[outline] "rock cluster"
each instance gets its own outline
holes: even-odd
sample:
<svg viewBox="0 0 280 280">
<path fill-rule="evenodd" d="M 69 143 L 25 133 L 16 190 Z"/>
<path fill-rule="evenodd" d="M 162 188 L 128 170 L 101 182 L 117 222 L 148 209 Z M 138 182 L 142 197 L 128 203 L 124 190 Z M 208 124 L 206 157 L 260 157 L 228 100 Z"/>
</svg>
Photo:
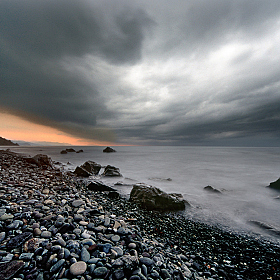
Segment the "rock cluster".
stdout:
<svg viewBox="0 0 280 280">
<path fill-rule="evenodd" d="M 60 153 L 62 154 L 73 153 L 81 153 L 84 151 L 81 149 L 77 151 L 75 149 L 71 148 L 66 148 L 66 149 L 61 151 Z"/>
<path fill-rule="evenodd" d="M 0 279 L 29 280 L 65 279 L 80 280 L 102 279 L 115 280 L 169 280 L 258 279 L 279 279 L 280 271 L 279 261 L 280 249 L 277 247 L 234 235 L 205 225 L 187 220 L 181 215 L 157 213 L 140 209 L 135 204 L 120 197 L 110 199 L 109 192 L 95 192 L 89 189 L 85 183 L 70 174 L 48 167 L 44 168 L 30 164 L 19 155 L 0 150 Z"/>
<path fill-rule="evenodd" d="M 101 165 L 95 162 L 91 161 L 88 161 L 86 162 L 80 166 L 77 166 L 74 172 L 75 175 L 79 177 L 87 177 L 95 175 L 98 175 L 102 167 Z M 103 176 L 116 177 L 120 177 L 123 175 L 120 173 L 120 169 L 116 167 L 111 165 L 108 165 L 104 167 L 104 170 L 102 174 L 101 175 Z"/>
</svg>

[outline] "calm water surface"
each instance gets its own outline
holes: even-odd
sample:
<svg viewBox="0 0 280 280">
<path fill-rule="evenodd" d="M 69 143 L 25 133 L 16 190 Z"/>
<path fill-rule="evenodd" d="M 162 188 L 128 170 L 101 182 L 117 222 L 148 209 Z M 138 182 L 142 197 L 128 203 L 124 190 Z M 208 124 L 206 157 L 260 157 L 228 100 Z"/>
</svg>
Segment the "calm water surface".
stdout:
<svg viewBox="0 0 280 280">
<path fill-rule="evenodd" d="M 70 170 L 74 170 L 76 166 L 82 164 L 88 159 L 104 165 L 110 164 L 120 168 L 123 178 L 99 178 L 111 186 L 119 180 L 128 185 L 115 187 L 124 195 L 128 195 L 134 183 L 141 182 L 158 187 L 167 192 L 177 192 L 183 194 L 185 199 L 193 206 L 185 212 L 187 217 L 193 219 L 220 226 L 226 229 L 268 239 L 274 242 L 280 243 L 280 237 L 249 222 L 253 220 L 270 225 L 274 228 L 280 230 L 280 199 L 277 198 L 280 192 L 266 188 L 269 183 L 276 180 L 280 177 L 280 148 L 251 148 L 207 147 L 147 147 L 114 147 L 118 152 L 108 154 L 101 152 L 105 147 L 73 147 L 77 150 L 82 148 L 84 153 L 69 153 L 61 156 L 60 151 L 66 147 L 14 147 L 10 150 L 33 156 L 39 153 L 48 154 L 53 160 L 61 162 Z M 209 193 L 203 189 L 207 184 L 221 191 L 222 195 Z"/>
</svg>

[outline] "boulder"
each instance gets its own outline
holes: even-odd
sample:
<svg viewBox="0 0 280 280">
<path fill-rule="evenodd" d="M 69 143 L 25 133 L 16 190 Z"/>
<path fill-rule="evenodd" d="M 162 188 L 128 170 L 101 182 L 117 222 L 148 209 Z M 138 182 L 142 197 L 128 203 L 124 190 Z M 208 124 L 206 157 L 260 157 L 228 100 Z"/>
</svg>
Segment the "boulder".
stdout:
<svg viewBox="0 0 280 280">
<path fill-rule="evenodd" d="M 135 184 L 130 194 L 130 201 L 135 202 L 143 208 L 148 210 L 171 211 L 175 211 L 184 210 L 187 203 L 183 198 L 182 194 L 168 194 L 158 188 L 140 183 L 141 184 Z"/>
<path fill-rule="evenodd" d="M 77 152 L 72 148 L 68 148 L 67 147 L 66 152 Z"/>
<path fill-rule="evenodd" d="M 85 151 L 81 150 L 83 149 L 76 151 L 76 153 L 81 153 Z"/>
<path fill-rule="evenodd" d="M 107 147 L 102 151 L 106 153 L 116 152 L 116 150 L 114 150 L 114 149 L 110 147 Z"/>
<path fill-rule="evenodd" d="M 280 177 L 279 179 L 273 182 L 272 181 L 268 187 L 275 189 L 280 190 Z"/>
<path fill-rule="evenodd" d="M 74 172 L 75 175 L 76 173 L 76 176 L 83 177 L 87 177 L 92 176 L 92 174 L 83 168 L 79 166 L 77 167 L 76 168 Z"/>
<path fill-rule="evenodd" d="M 101 165 L 95 162 L 91 161 L 86 161 L 83 165 L 79 166 L 84 169 L 90 173 L 94 175 L 97 175 L 99 172 L 101 168 Z"/>
<path fill-rule="evenodd" d="M 67 151 L 65 150 L 63 150 L 59 153 L 62 154 L 67 154 Z"/>
<path fill-rule="evenodd" d="M 204 187 L 204 190 L 209 191 L 207 192 L 217 193 L 221 194 L 221 190 L 220 192 L 219 190 L 212 187 L 213 186 L 207 185 L 209 186 Z"/>
<path fill-rule="evenodd" d="M 109 191 L 116 192 L 116 190 L 100 182 L 96 181 L 94 181 L 90 182 L 87 186 L 87 190 L 88 188 L 89 190 L 98 192 L 99 191 Z"/>
<path fill-rule="evenodd" d="M 35 164 L 40 167 L 45 168 L 49 167 L 53 168 L 53 163 L 51 159 L 51 158 L 46 155 L 40 154 L 38 154 L 31 158 L 25 158 L 25 161 L 29 162 L 27 163 Z"/>
<path fill-rule="evenodd" d="M 112 176 L 110 177 L 120 176 L 120 177 L 122 176 L 120 172 L 119 168 L 109 165 L 107 165 L 104 170 L 103 174 L 101 175 L 106 176 Z"/>
</svg>

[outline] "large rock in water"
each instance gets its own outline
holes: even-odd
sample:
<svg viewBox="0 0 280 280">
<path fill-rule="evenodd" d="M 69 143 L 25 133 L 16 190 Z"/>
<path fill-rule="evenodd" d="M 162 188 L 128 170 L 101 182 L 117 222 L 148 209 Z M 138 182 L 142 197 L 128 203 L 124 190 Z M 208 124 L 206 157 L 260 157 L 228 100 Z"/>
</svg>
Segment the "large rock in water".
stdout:
<svg viewBox="0 0 280 280">
<path fill-rule="evenodd" d="M 116 150 L 114 150 L 114 149 L 110 147 L 107 147 L 102 151 L 106 153 L 116 152 Z"/>
<path fill-rule="evenodd" d="M 185 210 L 185 204 L 189 204 L 183 198 L 181 194 L 168 194 L 158 188 L 151 186 L 143 184 L 135 184 L 130 194 L 130 201 L 135 202 L 143 208 L 148 210 L 171 211 Z"/>
<path fill-rule="evenodd" d="M 221 193 L 221 191 L 212 187 L 213 186 L 207 185 L 209 186 L 204 187 L 204 191 L 205 190 L 209 192 L 222 194 Z"/>
<path fill-rule="evenodd" d="M 83 165 L 76 167 L 75 171 L 74 172 L 77 176 L 86 177 L 88 177 L 94 175 L 98 175 L 99 172 L 101 168 L 101 165 L 96 163 L 92 161 L 86 161 Z"/>
<path fill-rule="evenodd" d="M 74 172 L 75 175 L 81 177 L 87 177 L 92 176 L 92 174 L 83 168 L 79 166 L 77 166 Z"/>
<path fill-rule="evenodd" d="M 86 161 L 82 166 L 81 164 L 81 168 L 82 168 L 91 173 L 94 175 L 98 175 L 99 172 L 101 168 L 101 165 L 95 162 L 91 161 Z"/>
<path fill-rule="evenodd" d="M 272 181 L 268 187 L 273 188 L 279 190 L 280 190 L 280 177 L 279 179 L 273 182 Z"/>
<path fill-rule="evenodd" d="M 120 176 L 120 177 L 122 176 L 120 172 L 119 168 L 109 165 L 107 165 L 104 170 L 103 174 L 101 175 L 106 176 L 112 176 L 110 177 Z"/>
</svg>

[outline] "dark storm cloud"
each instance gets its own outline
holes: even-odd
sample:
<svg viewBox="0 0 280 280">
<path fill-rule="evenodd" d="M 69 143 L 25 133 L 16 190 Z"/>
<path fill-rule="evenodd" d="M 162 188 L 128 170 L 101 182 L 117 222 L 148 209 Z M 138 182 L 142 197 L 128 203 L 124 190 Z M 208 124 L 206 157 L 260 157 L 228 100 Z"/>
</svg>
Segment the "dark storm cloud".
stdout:
<svg viewBox="0 0 280 280">
<path fill-rule="evenodd" d="M 273 145 L 280 141 L 280 0 L 235 0 L 231 1 L 217 0 L 162 0 L 158 1 L 134 0 L 112 0 L 80 1 L 66 0 L 32 1 L 1 0 L 0 5 L 0 108 L 35 122 L 55 127 L 76 136 L 100 140 L 114 140 L 114 132 L 119 142 L 134 144 L 238 144 L 250 145 L 252 139 L 259 139 L 258 143 Z"/>
<path fill-rule="evenodd" d="M 89 2 L 67 0 L 59 1 L 25 1 L 3 0 L 0 4 L 0 41 L 1 47 L 0 58 L 1 64 L 0 68 L 1 82 L 0 104 L 1 106 L 33 121 L 48 124 L 84 137 L 102 140 L 109 140 L 100 135 L 100 131 L 91 135 L 99 115 L 106 114 L 107 110 L 98 91 L 96 84 L 91 83 L 79 74 L 63 67 L 62 59 L 81 58 L 87 55 L 94 55 L 114 64 L 133 64 L 141 58 L 141 47 L 144 36 L 144 30 L 152 23 L 143 11 L 127 8 L 106 18 L 105 14 L 112 13 L 104 8 Z"/>
</svg>

